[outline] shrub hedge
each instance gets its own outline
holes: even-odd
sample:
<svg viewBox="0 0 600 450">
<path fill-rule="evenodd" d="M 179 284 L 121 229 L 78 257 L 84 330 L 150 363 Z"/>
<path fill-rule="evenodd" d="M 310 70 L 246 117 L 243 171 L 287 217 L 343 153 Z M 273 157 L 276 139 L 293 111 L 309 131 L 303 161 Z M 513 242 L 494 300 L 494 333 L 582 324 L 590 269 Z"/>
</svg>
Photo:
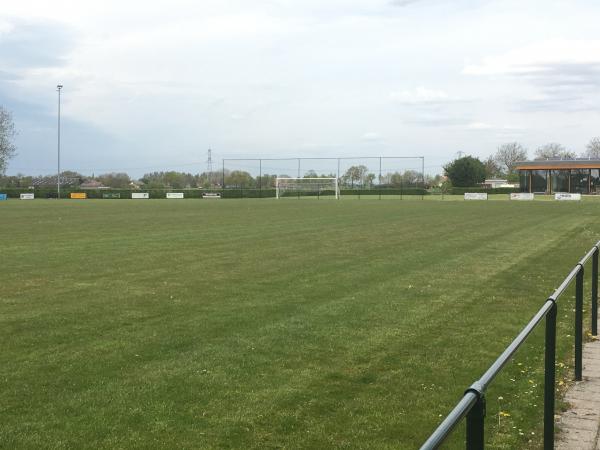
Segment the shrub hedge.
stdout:
<svg viewBox="0 0 600 450">
<path fill-rule="evenodd" d="M 139 190 L 121 189 L 80 189 L 66 188 L 61 191 L 61 198 L 68 198 L 71 192 L 85 192 L 88 198 L 102 199 L 104 194 L 119 194 L 121 199 L 131 199 L 131 192 L 148 192 L 151 199 L 166 198 L 166 192 L 183 192 L 186 198 L 201 198 L 203 193 L 215 192 L 221 194 L 222 198 L 271 198 L 276 196 L 276 191 L 272 188 L 259 189 L 229 188 L 224 190 L 216 189 L 143 189 Z M 398 195 L 415 196 L 431 194 L 425 188 L 414 188 L 350 189 L 341 189 L 339 193 L 343 196 L 359 196 Z M 6 193 L 9 198 L 19 198 L 21 193 L 34 193 L 36 198 L 56 197 L 56 188 L 38 188 L 34 189 L 20 188 L 0 188 L 0 193 Z M 490 194 L 508 194 L 521 191 L 517 188 L 506 188 L 484 189 L 480 187 L 464 188 L 453 187 L 447 195 L 462 195 L 466 192 L 486 192 Z M 315 196 L 315 193 L 301 193 L 292 195 Z"/>
<path fill-rule="evenodd" d="M 516 187 L 517 188 L 490 188 L 486 189 L 481 187 L 471 187 L 467 188 L 463 187 L 451 187 L 451 195 L 462 195 L 466 193 L 484 192 L 490 194 L 505 194 L 516 193 L 520 192 L 520 188 Z"/>
</svg>

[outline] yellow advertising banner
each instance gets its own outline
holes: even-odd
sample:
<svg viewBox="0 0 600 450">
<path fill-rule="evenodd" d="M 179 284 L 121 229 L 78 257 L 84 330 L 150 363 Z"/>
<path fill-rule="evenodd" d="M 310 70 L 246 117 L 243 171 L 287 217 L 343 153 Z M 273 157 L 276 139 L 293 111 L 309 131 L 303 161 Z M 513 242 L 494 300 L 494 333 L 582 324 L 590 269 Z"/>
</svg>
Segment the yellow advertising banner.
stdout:
<svg viewBox="0 0 600 450">
<path fill-rule="evenodd" d="M 87 194 L 85 193 L 70 193 L 70 198 L 73 199 L 85 199 L 87 198 Z"/>
</svg>

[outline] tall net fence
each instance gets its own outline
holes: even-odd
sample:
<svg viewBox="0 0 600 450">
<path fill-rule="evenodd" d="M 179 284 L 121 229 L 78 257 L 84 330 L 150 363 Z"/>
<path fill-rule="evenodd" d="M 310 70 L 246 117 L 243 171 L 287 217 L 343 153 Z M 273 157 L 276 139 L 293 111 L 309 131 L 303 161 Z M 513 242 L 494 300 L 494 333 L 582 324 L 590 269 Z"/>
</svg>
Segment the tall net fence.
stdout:
<svg viewBox="0 0 600 450">
<path fill-rule="evenodd" d="M 359 157 L 353 158 L 346 157 L 342 158 L 300 158 L 224 159 L 222 165 L 220 185 L 225 193 L 230 192 L 236 196 L 249 197 L 276 197 L 276 180 L 283 178 L 334 178 L 338 180 L 339 189 L 342 196 L 356 196 L 367 195 L 388 196 L 423 195 L 425 190 L 424 167 L 424 157 Z"/>
</svg>

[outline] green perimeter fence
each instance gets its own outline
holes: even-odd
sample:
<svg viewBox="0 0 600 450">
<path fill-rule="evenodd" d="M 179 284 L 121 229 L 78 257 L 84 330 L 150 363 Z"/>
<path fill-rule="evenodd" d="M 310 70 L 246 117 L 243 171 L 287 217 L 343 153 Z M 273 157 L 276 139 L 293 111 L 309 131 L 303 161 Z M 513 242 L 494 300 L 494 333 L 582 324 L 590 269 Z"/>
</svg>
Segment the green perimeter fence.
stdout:
<svg viewBox="0 0 600 450">
<path fill-rule="evenodd" d="M 168 192 L 183 192 L 185 198 L 202 198 L 203 194 L 212 193 L 217 193 L 223 198 L 273 198 L 277 195 L 275 189 L 240 188 L 214 189 L 191 188 L 181 189 L 170 188 L 160 189 L 141 189 L 137 190 L 125 189 L 88 189 L 66 188 L 61 189 L 61 198 L 69 198 L 71 193 L 86 193 L 87 198 L 97 199 L 110 198 L 130 199 L 132 193 L 148 193 L 150 198 L 154 199 L 161 198 L 165 199 Z M 369 198 L 391 196 L 398 197 L 409 196 L 446 195 L 462 195 L 467 192 L 486 192 L 490 194 L 508 194 L 519 191 L 518 189 L 508 188 L 485 189 L 479 188 L 453 188 L 445 192 L 424 189 L 419 187 L 408 187 L 404 188 L 340 189 L 340 196 L 355 196 Z M 19 198 L 21 193 L 33 193 L 36 198 L 57 198 L 56 188 L 37 188 L 33 189 L 21 188 L 0 188 L 0 194 L 7 194 L 8 198 Z M 289 193 L 289 197 L 321 196 L 316 192 Z M 334 194 L 329 192 L 323 195 Z"/>
<path fill-rule="evenodd" d="M 600 245 L 599 240 L 575 266 L 559 286 L 547 299 L 535 315 L 485 373 L 466 390 L 462 398 L 423 445 L 420 450 L 436 449 L 441 446 L 460 422 L 466 417 L 466 446 L 467 450 L 483 449 L 485 445 L 484 432 L 484 425 L 486 413 L 486 391 L 488 387 L 536 327 L 545 319 L 544 394 L 544 429 L 543 444 L 545 450 L 554 449 L 556 374 L 556 341 L 558 300 L 574 280 L 576 284 L 574 336 L 574 381 L 582 381 L 583 335 L 583 303 L 584 265 L 592 258 L 591 283 L 591 334 L 597 337 L 598 293 L 598 260 Z"/>
</svg>

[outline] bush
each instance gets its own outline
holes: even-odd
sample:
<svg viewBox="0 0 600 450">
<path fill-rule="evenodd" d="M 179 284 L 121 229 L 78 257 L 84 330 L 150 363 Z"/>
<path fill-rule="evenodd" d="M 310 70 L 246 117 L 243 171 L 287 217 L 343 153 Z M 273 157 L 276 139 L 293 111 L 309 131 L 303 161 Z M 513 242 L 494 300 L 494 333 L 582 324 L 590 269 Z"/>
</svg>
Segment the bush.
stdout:
<svg viewBox="0 0 600 450">
<path fill-rule="evenodd" d="M 468 187 L 484 181 L 486 173 L 485 165 L 477 158 L 466 156 L 455 160 L 443 167 L 446 173 L 446 174 L 451 181 L 453 186 L 460 187 Z"/>
<path fill-rule="evenodd" d="M 462 195 L 466 193 L 484 192 L 490 194 L 490 195 L 495 194 L 505 194 L 516 193 L 521 192 L 518 187 L 512 188 L 488 188 L 488 189 L 481 187 L 452 187 L 449 194 L 454 195 Z"/>
<path fill-rule="evenodd" d="M 343 197 L 343 195 L 359 195 L 363 196 L 376 195 L 409 195 L 427 195 L 429 194 L 427 190 L 422 188 L 414 187 L 409 188 L 383 188 L 379 189 L 375 188 L 369 189 L 341 189 L 340 193 Z"/>
</svg>

